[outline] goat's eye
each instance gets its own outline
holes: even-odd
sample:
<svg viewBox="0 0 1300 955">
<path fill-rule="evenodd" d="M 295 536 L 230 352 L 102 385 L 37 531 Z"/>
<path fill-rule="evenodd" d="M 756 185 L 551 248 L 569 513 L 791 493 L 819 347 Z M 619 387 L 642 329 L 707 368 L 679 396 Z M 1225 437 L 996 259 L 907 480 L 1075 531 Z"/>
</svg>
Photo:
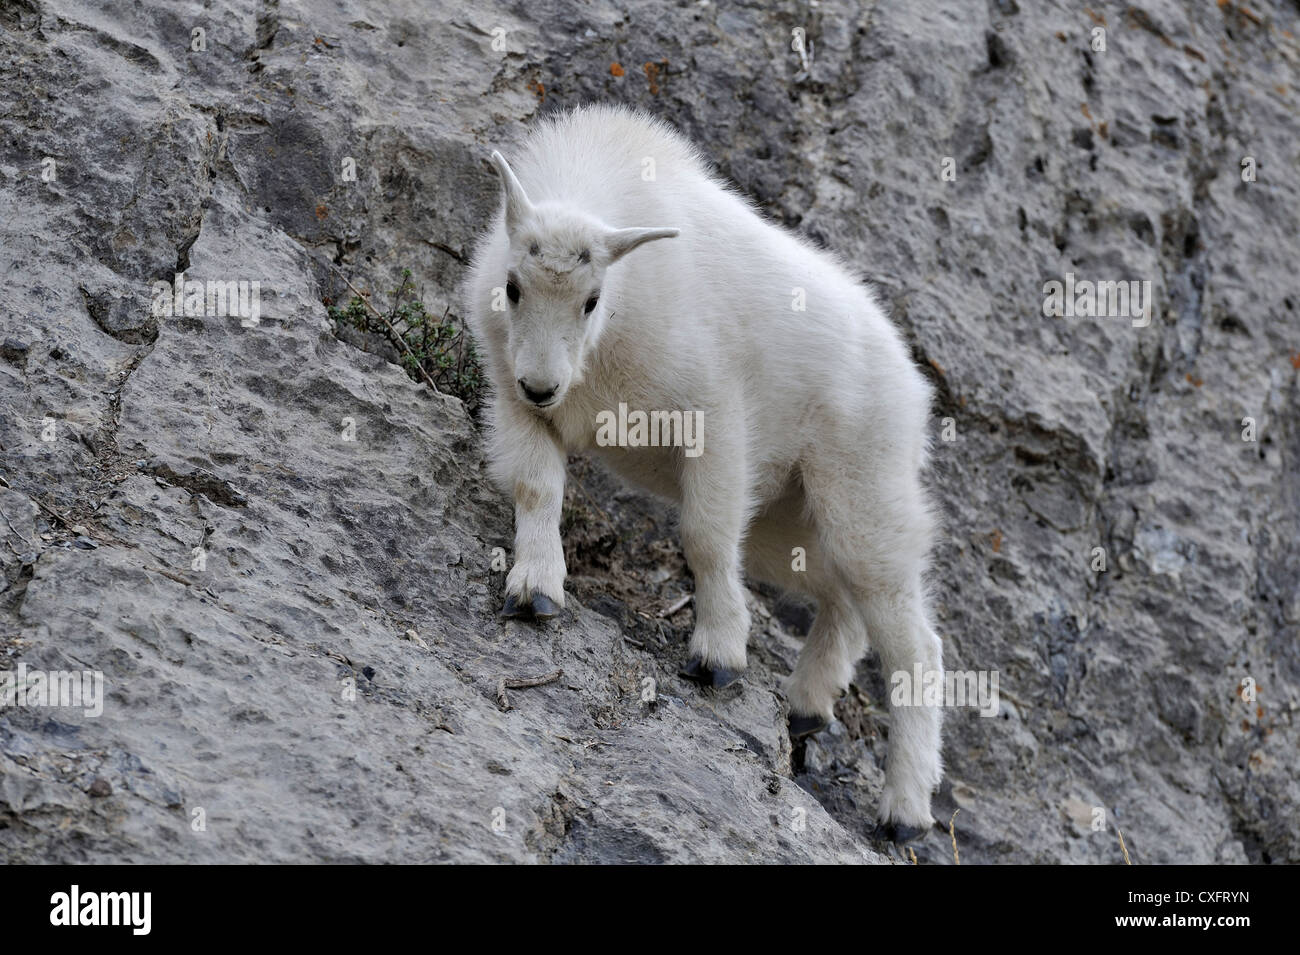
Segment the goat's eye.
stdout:
<svg viewBox="0 0 1300 955">
<path fill-rule="evenodd" d="M 519 302 L 521 294 L 518 285 L 513 281 L 508 281 L 506 287 L 506 293 L 508 298 L 511 303 L 516 304 Z"/>
<path fill-rule="evenodd" d="M 584 314 L 590 314 L 595 309 L 598 302 L 599 295 L 592 295 L 586 302 L 584 308 Z"/>
</svg>

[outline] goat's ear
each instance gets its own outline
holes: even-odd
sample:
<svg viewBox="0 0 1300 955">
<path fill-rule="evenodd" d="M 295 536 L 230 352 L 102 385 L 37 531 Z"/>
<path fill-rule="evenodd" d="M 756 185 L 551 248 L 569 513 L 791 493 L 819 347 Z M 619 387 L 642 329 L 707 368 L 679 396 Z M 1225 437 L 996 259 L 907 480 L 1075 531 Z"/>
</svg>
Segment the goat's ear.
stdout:
<svg viewBox="0 0 1300 955">
<path fill-rule="evenodd" d="M 493 151 L 491 158 L 502 180 L 506 201 L 506 224 L 507 232 L 513 233 L 517 227 L 529 214 L 533 207 L 517 178 L 503 156 L 497 151 Z"/>
<path fill-rule="evenodd" d="M 604 238 L 605 250 L 611 264 L 644 243 L 652 240 L 675 237 L 679 235 L 680 230 L 673 228 L 626 228 L 607 232 Z"/>
</svg>

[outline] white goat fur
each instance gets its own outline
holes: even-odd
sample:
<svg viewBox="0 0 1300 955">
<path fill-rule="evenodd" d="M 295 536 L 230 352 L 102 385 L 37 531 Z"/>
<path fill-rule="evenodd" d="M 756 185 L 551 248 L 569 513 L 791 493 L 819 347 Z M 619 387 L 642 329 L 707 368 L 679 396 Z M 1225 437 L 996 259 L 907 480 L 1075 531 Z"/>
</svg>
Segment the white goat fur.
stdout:
<svg viewBox="0 0 1300 955">
<path fill-rule="evenodd" d="M 567 451 L 593 451 L 624 477 L 679 504 L 684 551 L 695 577 L 696 621 L 690 652 L 711 666 L 743 669 L 750 624 L 741 572 L 814 597 L 819 613 L 786 686 L 791 713 L 831 718 L 834 701 L 847 686 L 870 635 L 886 673 L 941 670 L 941 642 L 927 621 L 923 580 L 934 524 L 921 480 L 931 393 L 897 333 L 859 277 L 835 257 L 760 217 L 748 201 L 712 174 L 694 147 L 666 124 L 623 108 L 594 105 L 538 124 L 512 167 L 494 153 L 507 198 L 476 250 L 465 293 L 468 317 L 491 381 L 489 458 L 493 475 L 515 499 L 516 547 L 506 591 L 524 601 L 540 592 L 563 606 L 566 569 L 559 531 Z M 929 827 L 929 795 L 940 779 L 940 710 L 933 705 L 895 706 L 880 817 L 885 823 Z M 702 411 L 704 454 L 687 458 L 678 447 L 596 447 L 596 415 L 622 403 L 633 409 Z M 554 402 L 542 408 L 525 396 L 520 379 L 538 394 L 555 385 Z M 506 300 L 507 276 L 519 290 L 518 304 Z M 806 551 L 806 570 L 796 570 L 795 547 Z M 794 309 L 797 288 L 806 293 L 806 311 Z M 596 289 L 599 302 L 589 316 L 582 312 Z"/>
</svg>

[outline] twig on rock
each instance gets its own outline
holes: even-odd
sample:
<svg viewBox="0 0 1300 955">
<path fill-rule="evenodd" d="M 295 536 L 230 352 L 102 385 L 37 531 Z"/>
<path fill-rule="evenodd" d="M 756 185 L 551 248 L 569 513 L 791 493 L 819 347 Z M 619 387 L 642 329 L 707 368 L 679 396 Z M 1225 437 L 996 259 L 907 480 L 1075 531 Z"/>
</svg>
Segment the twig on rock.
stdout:
<svg viewBox="0 0 1300 955">
<path fill-rule="evenodd" d="M 499 708 L 504 712 L 512 709 L 506 689 L 521 689 L 537 687 L 554 682 L 563 675 L 563 669 L 558 669 L 550 673 L 537 677 L 507 678 L 502 676 L 497 683 L 497 700 Z"/>
<path fill-rule="evenodd" d="M 158 573 L 174 581 L 189 587 L 193 586 L 193 582 L 179 575 L 164 569 L 148 565 L 141 565 L 144 570 Z"/>
<path fill-rule="evenodd" d="M 658 616 L 662 619 L 665 619 L 672 616 L 682 609 L 691 602 L 693 598 L 693 594 L 687 594 L 675 602 L 666 609 L 660 612 Z"/>
<path fill-rule="evenodd" d="M 68 518 L 53 507 L 44 503 L 36 498 L 31 498 L 40 508 L 60 522 L 64 527 L 69 528 L 73 527 L 73 522 Z"/>
<path fill-rule="evenodd" d="M 558 669 L 548 674 L 533 678 L 508 678 L 503 680 L 505 687 L 511 689 L 533 688 L 554 682 L 563 676 L 563 669 Z"/>
<path fill-rule="evenodd" d="M 22 542 L 30 547 L 36 546 L 27 540 L 22 534 L 18 532 L 3 510 L 4 509 L 0 509 L 0 517 L 3 517 L 4 521 L 13 535 L 18 537 Z M 20 558 L 24 555 L 18 551 L 12 544 L 6 535 L 5 540 L 7 545 L 14 554 Z"/>
</svg>

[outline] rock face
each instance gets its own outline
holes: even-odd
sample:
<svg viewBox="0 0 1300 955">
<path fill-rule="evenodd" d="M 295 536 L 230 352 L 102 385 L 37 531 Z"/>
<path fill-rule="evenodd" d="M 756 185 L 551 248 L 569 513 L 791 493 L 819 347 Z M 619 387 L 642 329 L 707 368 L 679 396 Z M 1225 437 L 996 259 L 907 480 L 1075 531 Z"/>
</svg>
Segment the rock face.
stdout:
<svg viewBox="0 0 1300 955">
<path fill-rule="evenodd" d="M 498 619 L 504 575 L 492 565 L 512 540 L 510 504 L 487 483 L 476 424 L 463 405 L 336 335 L 323 303 L 348 297 L 338 273 L 379 292 L 410 268 L 432 313 L 451 306 L 475 234 L 498 200 L 487 151 L 512 148 L 536 114 L 599 98 L 640 105 L 678 125 L 772 216 L 837 250 L 875 281 L 937 388 L 933 480 L 947 532 L 933 566 L 933 602 L 949 668 L 998 674 L 1000 715 L 950 709 L 936 828 L 914 846 L 920 861 L 952 862 L 949 820 L 965 862 L 1123 862 L 1117 829 L 1133 862 L 1299 862 L 1300 541 L 1298 27 L 1288 4 L 1185 4 L 895 3 L 545 3 L 522 8 L 404 0 L 370 10 L 349 2 L 95 3 L 7 0 L 0 16 L 0 378 L 0 670 L 101 672 L 104 711 L 22 705 L 0 708 L 0 856 L 7 861 L 689 861 L 882 862 L 897 855 L 870 835 L 886 750 L 888 686 L 869 657 L 828 733 L 792 753 L 779 692 L 808 609 L 754 590 L 753 663 L 740 692 L 705 697 L 677 677 L 691 610 L 657 617 L 690 587 L 667 510 L 577 460 L 566 518 L 573 598 L 559 623 L 542 628 Z M 1090 281 L 1150 281 L 1150 317 L 1046 317 L 1045 284 Z M 260 281 L 258 314 L 154 315 L 153 282 Z M 552 676 L 548 683 L 501 693 L 500 681 Z"/>
</svg>

